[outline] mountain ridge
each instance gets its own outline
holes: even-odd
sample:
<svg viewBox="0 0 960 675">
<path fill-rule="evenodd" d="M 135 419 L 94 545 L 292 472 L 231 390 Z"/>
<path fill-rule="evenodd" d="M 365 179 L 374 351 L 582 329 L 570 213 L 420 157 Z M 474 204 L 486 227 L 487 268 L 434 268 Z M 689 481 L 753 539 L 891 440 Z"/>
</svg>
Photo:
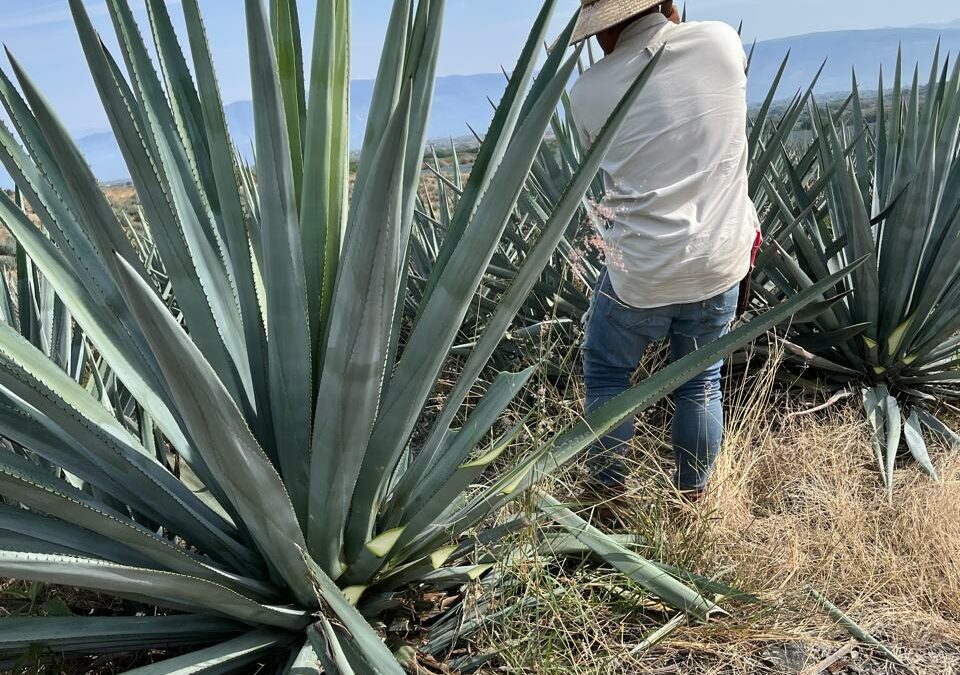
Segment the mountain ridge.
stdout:
<svg viewBox="0 0 960 675">
<path fill-rule="evenodd" d="M 754 48 L 747 99 L 754 105 L 762 101 L 787 51 L 791 54 L 777 97 L 784 99 L 807 87 L 826 58 L 826 65 L 816 87 L 817 93 L 828 94 L 849 90 L 853 70 L 863 86 L 878 81 L 881 66 L 889 80 L 896 60 L 898 47 L 902 47 L 906 78 L 911 78 L 914 64 L 919 64 L 921 81 L 925 80 L 937 43 L 941 42 L 941 55 L 960 53 L 960 20 L 943 25 L 819 32 L 758 42 Z M 451 75 L 438 78 L 428 135 L 434 141 L 471 136 L 471 129 L 481 133 L 486 130 L 492 115 L 491 100 L 498 100 L 506 83 L 502 73 L 469 75 Z M 78 144 L 100 180 L 112 182 L 128 179 L 128 174 L 121 153 L 111 132 L 101 132 L 79 138 Z M 244 156 L 250 159 L 252 155 L 253 114 L 251 101 L 237 101 L 226 106 L 227 119 L 233 138 Z M 373 87 L 373 80 L 354 80 L 351 91 L 351 148 L 357 150 L 361 143 Z M 9 185 L 9 179 L 0 170 L 0 184 Z"/>
</svg>

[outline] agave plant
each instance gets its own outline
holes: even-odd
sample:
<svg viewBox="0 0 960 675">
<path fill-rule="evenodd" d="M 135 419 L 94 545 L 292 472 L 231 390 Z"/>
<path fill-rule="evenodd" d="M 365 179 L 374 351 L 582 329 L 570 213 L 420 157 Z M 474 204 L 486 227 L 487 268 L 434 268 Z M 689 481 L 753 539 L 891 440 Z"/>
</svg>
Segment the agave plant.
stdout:
<svg viewBox="0 0 960 675">
<path fill-rule="evenodd" d="M 95 31 L 81 0 L 69 2 L 84 53 L 142 202 L 144 222 L 136 233 L 117 217 L 72 140 L 22 66 L 10 56 L 18 87 L 3 74 L 0 95 L 18 134 L 0 127 L 0 157 L 40 220 L 38 228 L 8 196 L 0 194 L 0 217 L 16 236 L 25 266 L 45 281 L 38 316 L 61 304 L 51 321 L 0 324 L 0 545 L 0 576 L 87 588 L 163 609 L 152 616 L 9 618 L 0 620 L 0 659 L 13 659 L 31 644 L 74 655 L 175 647 L 191 650 L 134 673 L 241 672 L 253 660 L 279 654 L 283 672 L 399 673 L 402 667 L 375 627 L 407 594 L 469 582 L 489 569 L 471 557 L 478 542 L 494 546 L 514 525 L 492 527 L 495 513 L 629 415 L 663 397 L 711 362 L 788 318 L 850 272 L 842 269 L 726 338 L 668 368 L 554 438 L 526 444 L 523 425 L 498 438 L 489 431 L 532 372 L 501 373 L 459 422 L 484 367 L 554 252 L 628 109 L 656 62 L 632 86 L 569 182 L 461 367 L 440 414 L 427 418 L 423 411 L 512 212 L 579 54 L 555 48 L 540 65 L 536 57 L 556 2 L 544 2 L 421 290 L 417 320 L 401 332 L 409 241 L 429 113 L 443 10 L 443 0 L 395 0 L 352 192 L 348 150 L 349 25 L 347 0 L 319 3 L 309 85 L 304 82 L 300 33 L 293 0 L 245 1 L 256 130 L 256 170 L 240 167 L 227 130 L 198 0 L 183 0 L 192 67 L 174 32 L 165 0 L 146 1 L 154 47 L 149 50 L 126 0 L 107 1 L 123 60 L 115 60 Z M 651 592 L 697 618 L 716 608 L 710 599 L 669 571 L 637 578 Z M 73 326 L 89 348 L 64 360 L 42 342 Z M 419 424 L 429 430 L 415 449 L 410 438 Z M 572 21 L 557 42 L 565 46 Z"/>
<path fill-rule="evenodd" d="M 911 84 L 904 83 L 899 59 L 891 91 L 886 89 L 882 74 L 876 96 L 876 121 L 869 123 L 864 114 L 865 101 L 854 74 L 851 95 L 837 111 L 810 105 L 816 144 L 797 160 L 784 156 L 764 178 L 765 190 L 781 225 L 761 259 L 758 275 L 765 284 L 761 291 L 766 300 L 776 302 L 852 260 L 867 257 L 867 263 L 824 298 L 818 315 L 796 323 L 787 337 L 794 362 L 814 367 L 816 386 L 835 389 L 862 386 L 867 416 L 874 430 L 877 461 L 889 491 L 893 487 L 892 474 L 902 438 L 919 465 L 936 478 L 924 439 L 924 429 L 960 448 L 960 438 L 935 416 L 937 409 L 960 398 L 960 188 L 960 64 L 941 63 L 938 49 L 925 88 L 916 69 Z"/>
</svg>

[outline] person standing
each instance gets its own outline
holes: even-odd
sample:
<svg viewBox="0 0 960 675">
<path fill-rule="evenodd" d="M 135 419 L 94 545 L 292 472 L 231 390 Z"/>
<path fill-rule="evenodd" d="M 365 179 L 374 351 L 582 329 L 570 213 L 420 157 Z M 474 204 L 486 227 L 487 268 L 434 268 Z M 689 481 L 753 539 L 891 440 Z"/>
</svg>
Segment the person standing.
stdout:
<svg viewBox="0 0 960 675">
<path fill-rule="evenodd" d="M 587 411 L 594 410 L 630 387 L 630 380 L 649 344 L 667 337 L 671 342 L 671 359 L 679 359 L 726 334 L 735 317 L 741 281 L 750 273 L 751 253 L 758 236 L 759 221 L 748 191 L 746 56 L 737 32 L 722 22 L 682 23 L 673 0 L 584 0 L 572 43 L 595 36 L 605 55 L 579 78 L 571 93 L 574 122 L 585 147 L 589 146 L 632 83 L 661 48 L 664 54 L 623 123 L 601 168 L 607 195 L 596 213 L 606 261 L 587 316 L 583 356 Z M 697 500 L 706 489 L 722 443 L 724 422 L 720 379 L 723 362 L 717 363 L 676 391 L 672 436 L 676 464 L 675 485 L 688 499 Z M 600 440 L 590 453 L 590 470 L 597 485 L 605 491 L 623 491 L 628 476 L 623 457 L 635 432 L 631 419 Z"/>
</svg>

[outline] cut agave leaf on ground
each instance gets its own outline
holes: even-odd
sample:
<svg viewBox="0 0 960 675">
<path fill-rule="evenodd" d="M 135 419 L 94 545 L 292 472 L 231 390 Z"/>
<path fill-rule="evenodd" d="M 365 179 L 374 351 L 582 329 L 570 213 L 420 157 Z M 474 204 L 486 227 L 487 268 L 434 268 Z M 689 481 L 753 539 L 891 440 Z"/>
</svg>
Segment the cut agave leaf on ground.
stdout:
<svg viewBox="0 0 960 675">
<path fill-rule="evenodd" d="M 811 588 L 809 591 L 814 598 L 828 613 L 834 620 L 842 626 L 854 637 L 862 643 L 878 650 L 883 656 L 899 666 L 906 668 L 908 672 L 913 672 L 903 661 L 886 646 L 859 625 L 851 618 L 830 601 L 822 594 Z"/>
<path fill-rule="evenodd" d="M 623 546 L 575 514 L 551 496 L 542 491 L 537 494 L 538 507 L 550 518 L 566 529 L 608 563 L 649 592 L 673 607 L 706 622 L 713 614 L 723 612 L 714 602 L 702 595 L 699 591 L 684 584 L 667 572 Z"/>
</svg>

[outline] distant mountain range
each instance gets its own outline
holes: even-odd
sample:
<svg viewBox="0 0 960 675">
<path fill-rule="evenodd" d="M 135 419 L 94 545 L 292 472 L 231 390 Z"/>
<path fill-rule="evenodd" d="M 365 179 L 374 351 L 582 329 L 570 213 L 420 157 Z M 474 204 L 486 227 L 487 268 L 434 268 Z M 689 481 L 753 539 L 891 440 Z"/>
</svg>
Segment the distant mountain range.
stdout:
<svg viewBox="0 0 960 675">
<path fill-rule="evenodd" d="M 902 47 L 905 65 L 911 78 L 914 65 L 919 63 L 922 79 L 926 78 L 937 42 L 941 41 L 942 53 L 960 54 L 960 20 L 947 25 L 816 33 L 758 43 L 754 52 L 748 96 L 752 105 L 762 101 L 785 54 L 790 51 L 790 62 L 779 91 L 781 98 L 787 98 L 799 89 L 807 87 L 825 58 L 827 63 L 816 90 L 824 94 L 849 90 L 852 68 L 863 85 L 875 86 L 882 65 L 889 84 L 899 45 Z M 504 75 L 498 74 L 438 77 L 428 137 L 439 142 L 452 137 L 469 136 L 471 128 L 481 134 L 485 131 L 492 116 L 491 100 L 498 101 L 505 84 Z M 127 179 L 128 173 L 112 133 L 106 132 L 83 137 L 78 142 L 98 177 L 107 182 Z M 372 93 L 373 81 L 353 81 L 351 100 L 351 148 L 358 149 L 361 143 Z M 251 101 L 240 101 L 226 106 L 227 118 L 234 140 L 249 158 L 254 125 Z M 9 184 L 9 180 L 0 173 L 0 183 Z"/>
</svg>

